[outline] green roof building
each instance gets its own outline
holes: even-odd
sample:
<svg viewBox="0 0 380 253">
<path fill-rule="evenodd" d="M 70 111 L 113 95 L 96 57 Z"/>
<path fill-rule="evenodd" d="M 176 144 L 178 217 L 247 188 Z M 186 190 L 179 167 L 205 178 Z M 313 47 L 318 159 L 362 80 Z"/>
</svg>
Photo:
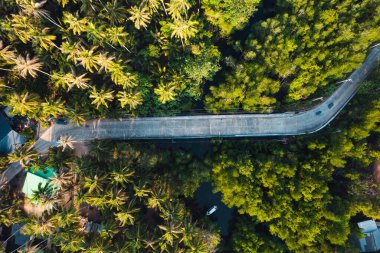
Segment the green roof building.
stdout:
<svg viewBox="0 0 380 253">
<path fill-rule="evenodd" d="M 52 168 L 46 168 L 43 170 L 39 170 L 33 171 L 32 169 L 27 172 L 26 178 L 23 186 L 22 191 L 28 198 L 32 198 L 33 196 L 33 192 L 38 190 L 39 186 L 43 187 L 51 182 L 50 178 L 54 177 L 56 172 L 57 171 Z M 57 191 L 58 187 L 52 187 Z"/>
</svg>

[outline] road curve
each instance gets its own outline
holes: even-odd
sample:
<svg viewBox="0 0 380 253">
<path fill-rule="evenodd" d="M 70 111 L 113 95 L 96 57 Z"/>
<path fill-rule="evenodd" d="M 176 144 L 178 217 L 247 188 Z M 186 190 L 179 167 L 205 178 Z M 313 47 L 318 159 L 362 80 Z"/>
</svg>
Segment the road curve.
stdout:
<svg viewBox="0 0 380 253">
<path fill-rule="evenodd" d="M 322 103 L 311 109 L 300 113 L 292 112 L 273 114 L 210 115 L 196 116 L 151 117 L 117 120 L 96 120 L 87 122 L 85 126 L 81 127 L 74 125 L 55 125 L 44 135 L 37 141 L 36 148 L 43 152 L 46 148 L 46 144 L 51 145 L 58 141 L 61 136 L 71 136 L 77 141 L 90 141 L 96 139 L 115 139 L 119 140 L 140 139 L 168 139 L 230 137 L 247 137 L 300 135 L 315 132 L 321 129 L 337 116 L 338 114 L 355 94 L 360 84 L 380 59 L 380 47 L 376 47 L 370 52 L 362 65 L 350 75 L 344 83 L 327 99 Z"/>
<path fill-rule="evenodd" d="M 380 46 L 372 49 L 361 66 L 353 72 L 341 86 L 327 99 L 322 103 L 307 111 L 301 112 L 290 112 L 274 114 L 209 115 L 197 116 L 153 117 L 114 120 L 109 119 L 88 121 L 85 126 L 67 125 L 54 125 L 43 134 L 36 142 L 34 146 L 41 154 L 46 153 L 49 148 L 55 145 L 61 136 L 71 136 L 78 142 L 84 142 L 99 139 L 129 140 L 134 139 L 174 139 L 197 138 L 210 138 L 279 136 L 300 135 L 316 132 L 323 128 L 334 119 L 356 93 L 361 83 L 380 60 Z M 19 164 L 12 164 L 3 174 L 0 180 L 0 186 L 13 178 L 21 169 Z"/>
</svg>

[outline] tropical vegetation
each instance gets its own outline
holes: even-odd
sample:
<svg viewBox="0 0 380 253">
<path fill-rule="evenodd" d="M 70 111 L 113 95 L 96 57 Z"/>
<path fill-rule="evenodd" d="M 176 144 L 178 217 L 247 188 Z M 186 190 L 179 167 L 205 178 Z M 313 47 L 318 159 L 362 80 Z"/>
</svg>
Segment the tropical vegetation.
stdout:
<svg viewBox="0 0 380 253">
<path fill-rule="evenodd" d="M 97 141 L 81 143 L 67 133 L 59 138 L 47 154 L 39 154 L 34 145 L 35 129 L 21 126 L 21 132 L 29 141 L 10 154 L 0 156 L 0 173 L 12 164 L 19 164 L 22 172 L 3 189 L 0 195 L 0 227 L 7 231 L 17 223 L 21 233 L 29 236 L 29 241 L 10 252 L 147 252 L 205 253 L 222 252 L 250 253 L 261 252 L 358 252 L 354 239 L 362 236 L 355 222 L 365 219 L 379 219 L 380 147 L 380 102 L 379 98 L 380 64 L 361 87 L 354 99 L 330 125 L 320 132 L 300 137 L 206 141 L 206 151 L 202 153 L 199 142 L 193 142 L 190 149 L 178 149 L 176 143 Z M 376 0 L 351 1 L 347 0 L 314 1 L 298 0 L 80 0 L 2 0 L 0 4 L 0 110 L 7 106 L 14 121 L 36 122 L 43 128 L 60 121 L 84 125 L 87 119 L 172 115 L 196 110 L 209 113 L 254 112 L 266 113 L 312 105 L 316 97 L 328 96 L 346 76 L 361 64 L 369 51 L 380 42 L 380 2 Z M 228 236 L 222 236 L 214 216 L 209 217 L 197 206 L 196 193 L 202 183 L 211 183 L 214 192 L 221 194 L 223 203 L 235 210 Z M 39 184 L 29 199 L 21 190 L 26 171 L 32 172 L 53 167 L 57 171 L 46 185 Z M 15 235 L 11 233 L 1 244 L 0 251 L 6 251 L 5 246 Z"/>
</svg>

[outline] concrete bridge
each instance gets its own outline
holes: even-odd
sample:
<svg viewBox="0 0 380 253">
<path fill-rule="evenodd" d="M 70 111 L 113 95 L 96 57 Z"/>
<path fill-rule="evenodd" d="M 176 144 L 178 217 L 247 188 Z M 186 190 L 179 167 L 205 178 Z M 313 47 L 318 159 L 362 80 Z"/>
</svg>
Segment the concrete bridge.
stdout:
<svg viewBox="0 0 380 253">
<path fill-rule="evenodd" d="M 356 93 L 361 83 L 380 60 L 380 46 L 377 46 L 368 54 L 363 64 L 349 76 L 337 90 L 326 100 L 312 109 L 302 112 L 290 112 L 274 114 L 252 114 L 218 115 L 188 116 L 132 118 L 118 120 L 113 119 L 87 121 L 84 127 L 71 124 L 65 125 L 54 125 L 43 134 L 36 142 L 34 146 L 41 154 L 46 153 L 49 148 L 55 145 L 61 136 L 72 136 L 75 141 L 82 142 L 105 139 L 125 140 L 140 139 L 170 139 L 203 138 L 253 137 L 301 135 L 316 132 L 323 128 L 334 119 Z M 0 180 L 0 186 L 10 180 L 21 170 L 21 166 L 16 163 L 11 165 L 3 174 Z"/>
</svg>

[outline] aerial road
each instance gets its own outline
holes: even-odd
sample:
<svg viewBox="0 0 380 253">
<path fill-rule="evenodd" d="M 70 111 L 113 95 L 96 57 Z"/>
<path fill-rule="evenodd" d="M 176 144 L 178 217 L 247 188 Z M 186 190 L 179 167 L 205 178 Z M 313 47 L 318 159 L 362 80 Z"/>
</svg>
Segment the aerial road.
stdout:
<svg viewBox="0 0 380 253">
<path fill-rule="evenodd" d="M 309 110 L 301 112 L 291 112 L 272 114 L 246 114 L 224 115 L 184 116 L 116 119 L 95 120 L 89 121 L 83 126 L 78 126 L 73 124 L 61 125 L 55 124 L 39 137 L 34 146 L 40 154 L 45 154 L 51 146 L 56 146 L 62 136 L 70 136 L 77 142 L 84 142 L 105 139 L 125 140 L 138 139 L 170 139 L 248 137 L 285 136 L 302 135 L 319 131 L 334 119 L 356 93 L 361 83 L 380 60 L 380 46 L 376 46 L 370 52 L 361 66 L 352 73 L 332 95 L 320 104 Z M 23 169 L 16 163 L 10 166 L 3 174 L 0 179 L 0 187 L 8 182 Z"/>
</svg>

